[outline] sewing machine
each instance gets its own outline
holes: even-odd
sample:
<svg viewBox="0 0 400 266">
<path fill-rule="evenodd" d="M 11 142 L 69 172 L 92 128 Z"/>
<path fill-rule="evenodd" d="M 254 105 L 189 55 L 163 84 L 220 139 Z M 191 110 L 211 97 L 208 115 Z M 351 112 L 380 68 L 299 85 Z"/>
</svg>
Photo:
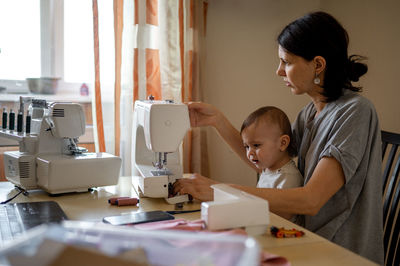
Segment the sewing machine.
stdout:
<svg viewBox="0 0 400 266">
<path fill-rule="evenodd" d="M 78 146 L 78 138 L 85 133 L 85 116 L 81 105 L 73 103 L 48 103 L 44 100 L 34 99 L 28 99 L 31 102 L 26 120 L 26 131 L 21 133 L 20 126 L 18 131 L 4 128 L 0 130 L 0 137 L 11 139 L 19 142 L 19 151 L 4 152 L 4 165 L 6 178 L 17 186 L 27 190 L 40 188 L 51 194 L 56 194 L 70 192 L 82 192 L 94 187 L 112 185 L 117 184 L 121 163 L 121 158 L 107 153 L 90 153 L 85 149 Z"/>
<path fill-rule="evenodd" d="M 188 201 L 188 195 L 182 195 L 172 196 L 172 186 L 175 181 L 183 176 L 179 147 L 181 142 L 190 126 L 188 107 L 184 104 L 178 104 L 171 101 L 161 101 L 148 100 L 144 101 L 136 101 L 134 106 L 132 153 L 134 154 L 133 167 L 137 169 L 140 175 L 139 182 L 139 188 L 142 196 L 154 198 L 164 198 L 170 204 L 180 203 Z"/>
<path fill-rule="evenodd" d="M 260 235 L 266 232 L 269 221 L 269 208 L 268 201 L 232 187 L 225 184 L 218 184 L 210 186 L 214 189 L 214 201 L 210 202 L 203 202 L 201 206 L 201 219 L 205 221 L 208 229 L 211 230 L 231 229 L 233 228 L 244 227 L 246 231 L 249 235 Z"/>
</svg>

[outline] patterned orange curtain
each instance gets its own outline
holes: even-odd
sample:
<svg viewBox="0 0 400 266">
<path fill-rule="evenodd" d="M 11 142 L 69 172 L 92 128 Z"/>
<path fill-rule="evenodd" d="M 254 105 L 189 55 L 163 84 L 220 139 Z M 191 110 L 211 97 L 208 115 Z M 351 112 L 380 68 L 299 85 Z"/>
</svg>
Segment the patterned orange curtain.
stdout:
<svg viewBox="0 0 400 266">
<path fill-rule="evenodd" d="M 122 49 L 122 42 L 123 20 L 123 0 L 114 0 L 114 23 L 115 45 L 115 78 L 114 109 L 114 124 L 115 130 L 114 128 L 115 146 L 115 155 L 120 157 L 120 134 L 121 136 L 120 129 L 121 131 L 120 124 L 120 108 L 121 100 L 120 102 L 121 96 L 121 71 Z"/>
<path fill-rule="evenodd" d="M 95 99 L 94 108 L 95 112 L 93 112 L 95 115 L 94 124 L 95 122 L 97 133 L 97 139 L 96 143 L 100 152 L 105 152 L 105 144 L 103 122 L 101 93 L 100 86 L 100 67 L 99 44 L 99 32 L 98 19 L 99 21 L 98 12 L 98 4 L 97 0 L 93 0 L 93 23 L 94 41 L 95 75 Z"/>
<path fill-rule="evenodd" d="M 182 76 L 182 102 L 201 101 L 201 91 L 199 82 L 200 60 L 200 54 L 206 54 L 202 49 L 202 41 L 204 40 L 206 33 L 208 2 L 207 0 L 200 1 L 194 0 L 188 1 L 190 2 L 180 1 L 180 10 L 184 9 L 185 3 L 188 10 L 186 17 L 184 12 L 180 12 L 180 36 L 181 62 L 183 71 Z M 200 173 L 206 176 L 209 176 L 208 152 L 207 148 L 206 133 L 204 128 L 193 128 L 188 133 L 184 140 L 183 147 L 183 164 L 185 173 Z"/>
<path fill-rule="evenodd" d="M 160 0 L 114 0 L 113 4 L 114 26 L 114 49 L 115 59 L 115 76 L 113 104 L 113 110 L 106 109 L 105 113 L 113 112 L 114 137 L 112 141 L 104 139 L 104 124 L 109 125 L 105 122 L 102 110 L 105 106 L 101 96 L 100 85 L 98 26 L 99 15 L 97 9 L 97 0 L 93 0 L 96 78 L 95 87 L 95 103 L 99 151 L 105 151 L 105 143 L 114 142 L 115 154 L 121 156 L 123 163 L 122 175 L 131 175 L 133 171 L 131 164 L 132 118 L 134 102 L 139 99 L 146 99 L 149 95 L 153 95 L 155 99 L 168 99 L 180 102 L 199 100 L 198 71 L 197 50 L 200 38 L 195 34 L 204 30 L 204 8 L 207 1 L 183 0 L 174 1 Z M 195 130 L 190 132 L 184 140 L 183 149 L 183 163 L 185 172 L 195 171 L 204 173 L 200 156 L 193 153 L 200 153 L 200 133 Z M 194 158 L 197 162 L 193 163 Z"/>
</svg>

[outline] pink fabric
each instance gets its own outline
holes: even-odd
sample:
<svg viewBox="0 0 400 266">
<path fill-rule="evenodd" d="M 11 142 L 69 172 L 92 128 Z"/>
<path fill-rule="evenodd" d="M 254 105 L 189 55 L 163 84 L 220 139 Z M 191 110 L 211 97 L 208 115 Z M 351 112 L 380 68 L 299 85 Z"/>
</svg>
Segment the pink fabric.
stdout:
<svg viewBox="0 0 400 266">
<path fill-rule="evenodd" d="M 134 229 L 145 230 L 174 230 L 195 231 L 203 233 L 208 233 L 222 235 L 247 235 L 244 229 L 237 229 L 218 231 L 210 231 L 206 229 L 205 222 L 202 220 L 188 221 L 184 219 L 177 219 L 175 220 L 170 220 L 133 225 Z M 265 251 L 261 251 L 260 266 L 291 266 L 290 262 L 284 257 L 269 253 Z M 186 245 L 190 243 L 183 243 L 179 243 L 182 245 Z"/>
<path fill-rule="evenodd" d="M 132 226 L 136 229 L 143 230 L 175 230 L 196 231 L 200 231 L 204 229 L 205 225 L 204 221 L 200 220 L 192 221 L 187 221 L 184 219 L 177 219 L 173 220 L 167 220 L 163 221 L 153 222 L 139 224 Z"/>
<path fill-rule="evenodd" d="M 261 255 L 261 259 L 260 264 L 262 266 L 289 266 L 292 264 L 284 257 L 269 253 L 265 251 L 262 251 Z"/>
</svg>

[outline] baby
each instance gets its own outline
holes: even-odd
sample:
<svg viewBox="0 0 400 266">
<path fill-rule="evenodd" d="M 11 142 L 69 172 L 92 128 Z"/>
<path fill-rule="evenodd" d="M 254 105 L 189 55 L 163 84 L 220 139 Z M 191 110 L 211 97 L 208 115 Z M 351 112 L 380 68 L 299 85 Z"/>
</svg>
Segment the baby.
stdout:
<svg viewBox="0 0 400 266">
<path fill-rule="evenodd" d="M 292 141 L 292 134 L 290 121 L 284 112 L 276 107 L 267 106 L 260 108 L 249 115 L 245 120 L 242 125 L 240 133 L 246 150 L 247 158 L 259 169 L 260 176 L 257 187 L 262 188 L 291 188 L 303 186 L 303 178 L 292 159 L 295 154 L 294 145 Z"/>
</svg>

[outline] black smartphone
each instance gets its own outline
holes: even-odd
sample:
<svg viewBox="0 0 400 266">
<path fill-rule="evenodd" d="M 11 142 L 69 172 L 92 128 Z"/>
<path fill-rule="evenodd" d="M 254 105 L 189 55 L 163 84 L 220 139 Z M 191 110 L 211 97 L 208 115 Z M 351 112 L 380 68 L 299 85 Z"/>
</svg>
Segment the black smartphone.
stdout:
<svg viewBox="0 0 400 266">
<path fill-rule="evenodd" d="M 138 212 L 113 216 L 104 217 L 103 220 L 104 223 L 108 223 L 114 225 L 127 225 L 144 223 L 151 222 L 166 220 L 172 220 L 176 218 L 172 215 L 166 212 L 162 211 L 150 211 L 148 212 Z"/>
</svg>

